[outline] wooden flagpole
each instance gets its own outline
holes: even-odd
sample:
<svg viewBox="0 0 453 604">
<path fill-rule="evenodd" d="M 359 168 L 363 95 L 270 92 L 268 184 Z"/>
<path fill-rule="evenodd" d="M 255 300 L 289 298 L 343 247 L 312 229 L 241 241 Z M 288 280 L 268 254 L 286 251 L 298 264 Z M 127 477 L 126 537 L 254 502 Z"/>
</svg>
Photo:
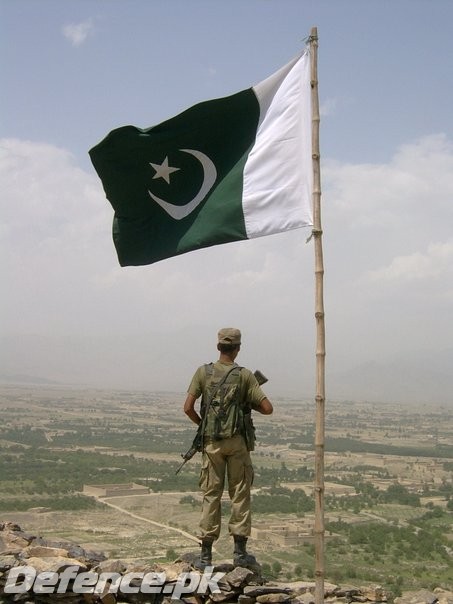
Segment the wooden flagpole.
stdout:
<svg viewBox="0 0 453 604">
<path fill-rule="evenodd" d="M 322 604 L 324 600 L 324 579 L 325 575 L 324 554 L 324 455 L 325 413 L 325 332 L 323 286 L 324 271 L 322 243 L 321 210 L 321 188 L 320 165 L 319 130 L 320 121 L 319 108 L 317 65 L 318 35 L 317 28 L 313 27 L 310 32 L 311 88 L 312 122 L 312 154 L 313 176 L 313 231 L 315 255 L 315 302 L 316 338 L 316 398 L 315 461 L 315 481 L 314 485 L 315 501 L 315 526 L 314 530 L 315 550 L 315 604 Z"/>
</svg>

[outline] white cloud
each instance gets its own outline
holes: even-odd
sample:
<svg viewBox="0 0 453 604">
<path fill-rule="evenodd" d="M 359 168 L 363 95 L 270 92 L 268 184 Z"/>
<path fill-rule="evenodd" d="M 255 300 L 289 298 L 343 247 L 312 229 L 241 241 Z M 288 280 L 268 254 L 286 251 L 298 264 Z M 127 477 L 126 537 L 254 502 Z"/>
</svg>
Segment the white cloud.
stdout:
<svg viewBox="0 0 453 604">
<path fill-rule="evenodd" d="M 323 117 L 327 117 L 335 114 L 337 107 L 337 99 L 335 98 L 328 98 L 323 101 L 320 105 L 320 115 Z"/>
<path fill-rule="evenodd" d="M 444 223 L 446 211 L 453 218 L 453 145 L 444 135 L 433 135 L 421 139 L 411 144 L 407 144 L 399 148 L 388 164 L 343 164 L 339 162 L 326 162 L 323 168 L 324 187 L 329 190 L 329 200 L 336 219 L 347 222 L 352 228 L 371 228 L 378 227 L 406 229 L 416 221 L 423 227 L 439 217 Z"/>
<path fill-rule="evenodd" d="M 93 20 L 90 18 L 82 22 L 70 24 L 63 26 L 62 31 L 65 38 L 69 40 L 72 45 L 76 47 L 81 46 L 85 42 L 89 35 L 93 33 L 94 29 L 94 25 Z"/>
<path fill-rule="evenodd" d="M 400 147 L 386 164 L 346 164 L 339 162 L 325 162 L 322 172 L 323 186 L 323 215 L 327 335 L 331 354 L 338 365 L 356 356 L 358 364 L 364 359 L 386 358 L 390 352 L 405 356 L 409 351 L 448 348 L 452 339 L 451 302 L 453 295 L 452 255 L 453 193 L 453 144 L 443 135 L 432 135 Z"/>
<path fill-rule="evenodd" d="M 397 257 L 387 266 L 368 273 L 368 276 L 371 282 L 390 281 L 408 282 L 415 281 L 423 281 L 435 279 L 444 276 L 448 273 L 452 273 L 453 261 L 453 240 L 448 242 L 431 244 L 425 253 L 417 252 L 407 255 Z"/>
<path fill-rule="evenodd" d="M 99 271 L 103 272 L 103 264 L 112 249 L 107 226 L 112 214 L 104 200 L 95 176 L 86 173 L 75 165 L 73 157 L 67 151 L 47 144 L 13 139 L 1 139 L 0 144 L 0 172 L 3 270 L 9 285 L 8 296 L 3 300 L 5 323 L 11 331 L 43 332 L 73 329 L 84 313 L 80 300 L 92 299 L 91 282 Z"/>
<path fill-rule="evenodd" d="M 42 245 L 47 241 L 59 237 L 64 241 L 62 234 L 77 227 L 86 227 L 88 223 L 92 224 L 98 205 L 96 198 L 100 197 L 94 176 L 90 176 L 77 167 L 72 156 L 68 151 L 48 144 L 14 139 L 1 139 L 0 144 L 0 176 L 2 183 L 2 218 L 5 237 L 10 238 L 10 244 L 15 247 L 19 243 L 27 247 Z"/>
</svg>

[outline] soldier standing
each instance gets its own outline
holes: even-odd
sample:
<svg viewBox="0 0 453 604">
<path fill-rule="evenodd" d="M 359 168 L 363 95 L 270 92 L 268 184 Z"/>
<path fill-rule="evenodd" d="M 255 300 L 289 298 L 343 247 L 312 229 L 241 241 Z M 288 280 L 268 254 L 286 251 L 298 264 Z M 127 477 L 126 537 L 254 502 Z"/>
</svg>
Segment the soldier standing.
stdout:
<svg viewBox="0 0 453 604">
<path fill-rule="evenodd" d="M 233 327 L 219 330 L 217 349 L 220 354 L 218 361 L 198 368 L 190 384 L 184 406 L 184 411 L 193 422 L 200 426 L 202 433 L 202 467 L 200 477 L 200 485 L 203 495 L 202 511 L 200 524 L 201 553 L 197 568 L 202 569 L 212 564 L 212 544 L 220 536 L 221 520 L 221 502 L 226 474 L 228 481 L 228 491 L 231 502 L 231 514 L 228 527 L 234 541 L 234 562 L 236 566 L 252 567 L 257 565 L 255 557 L 246 551 L 247 540 L 251 531 L 250 491 L 253 480 L 253 469 L 249 452 L 254 448 L 255 435 L 251 416 L 252 409 L 268 416 L 273 412 L 273 406 L 262 390 L 255 375 L 249 370 L 234 363 L 241 347 L 241 332 Z M 202 396 L 199 415 L 195 409 L 195 401 Z"/>
</svg>

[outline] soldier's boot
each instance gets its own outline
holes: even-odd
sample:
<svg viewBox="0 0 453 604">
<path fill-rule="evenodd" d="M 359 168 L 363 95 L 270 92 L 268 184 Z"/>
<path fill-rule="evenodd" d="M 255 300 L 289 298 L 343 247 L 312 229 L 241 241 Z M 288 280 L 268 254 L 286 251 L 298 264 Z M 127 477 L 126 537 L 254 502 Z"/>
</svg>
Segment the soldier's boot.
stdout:
<svg viewBox="0 0 453 604">
<path fill-rule="evenodd" d="M 233 562 L 235 566 L 243 567 L 248 568 L 251 570 L 256 571 L 260 569 L 260 566 L 256 559 L 254 555 L 250 554 L 246 551 L 247 537 L 235 535 L 233 535 L 234 539 L 234 555 Z"/>
<path fill-rule="evenodd" d="M 211 540 L 203 539 L 201 542 L 201 546 L 200 559 L 196 561 L 193 565 L 196 569 L 202 571 L 208 566 L 212 566 L 212 549 L 213 541 Z"/>
</svg>

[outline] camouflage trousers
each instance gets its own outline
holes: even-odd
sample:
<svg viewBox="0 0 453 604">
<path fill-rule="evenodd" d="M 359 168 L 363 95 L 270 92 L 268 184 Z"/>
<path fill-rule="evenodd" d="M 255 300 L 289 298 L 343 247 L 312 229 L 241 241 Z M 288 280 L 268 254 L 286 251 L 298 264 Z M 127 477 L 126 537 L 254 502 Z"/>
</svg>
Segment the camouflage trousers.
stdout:
<svg viewBox="0 0 453 604">
<path fill-rule="evenodd" d="M 208 441 L 205 445 L 199 484 L 203 494 L 202 511 L 200 525 L 202 539 L 216 540 L 220 536 L 221 522 L 221 501 L 224 490 L 226 476 L 228 483 L 228 491 L 231 502 L 231 514 L 228 526 L 230 535 L 250 536 L 251 525 L 250 492 L 253 481 L 253 469 L 249 452 L 246 446 L 244 438 L 239 434 L 230 438 L 214 441 Z"/>
</svg>

